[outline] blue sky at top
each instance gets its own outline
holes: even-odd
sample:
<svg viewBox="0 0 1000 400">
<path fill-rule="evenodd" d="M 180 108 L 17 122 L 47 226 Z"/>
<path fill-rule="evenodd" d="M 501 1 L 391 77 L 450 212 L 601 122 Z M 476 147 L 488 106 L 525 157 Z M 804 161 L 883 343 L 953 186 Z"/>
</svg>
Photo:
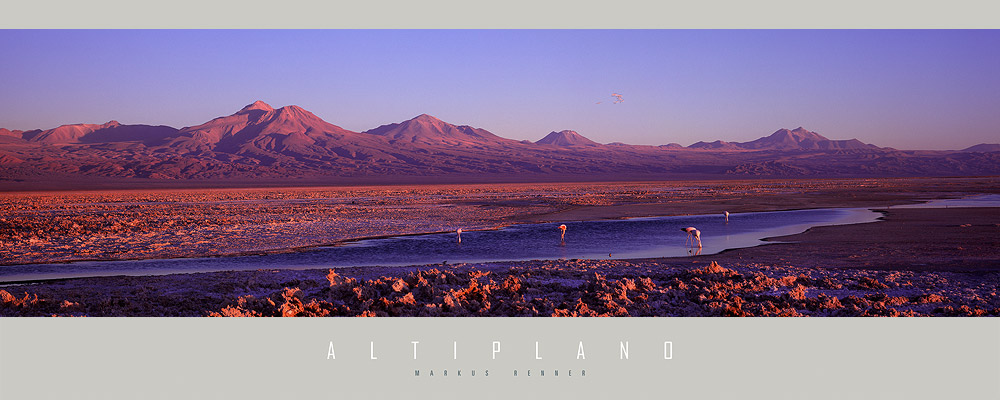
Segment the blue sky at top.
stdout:
<svg viewBox="0 0 1000 400">
<path fill-rule="evenodd" d="M 0 77 L 0 126 L 11 129 L 45 129 L 68 123 L 102 123 L 115 118 L 121 122 L 189 126 L 232 113 L 259 98 L 275 107 L 296 104 L 341 127 L 361 131 L 427 113 L 452 123 L 484 128 L 506 138 L 536 140 L 553 130 L 573 129 L 596 141 L 639 144 L 692 143 L 699 140 L 747 141 L 783 128 L 804 127 L 834 139 L 857 138 L 873 144 L 908 149 L 957 149 L 983 142 L 1000 142 L 1000 31 L 984 30 L 291 30 L 0 30 L 0 44 L 5 60 Z M 611 93 L 623 94 L 625 102 L 614 105 Z"/>
</svg>

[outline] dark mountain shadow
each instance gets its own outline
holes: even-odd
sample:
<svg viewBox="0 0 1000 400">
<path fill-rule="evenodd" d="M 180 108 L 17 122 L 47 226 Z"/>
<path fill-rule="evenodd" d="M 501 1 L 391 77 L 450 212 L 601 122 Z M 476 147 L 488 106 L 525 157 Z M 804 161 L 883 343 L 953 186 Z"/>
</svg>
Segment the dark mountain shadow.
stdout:
<svg viewBox="0 0 1000 400">
<path fill-rule="evenodd" d="M 121 125 L 112 127 L 96 130 L 81 137 L 78 142 L 88 144 L 118 142 L 131 142 L 138 141 L 147 146 L 154 146 L 166 143 L 167 139 L 178 132 L 178 129 L 167 126 L 131 125 Z"/>
</svg>

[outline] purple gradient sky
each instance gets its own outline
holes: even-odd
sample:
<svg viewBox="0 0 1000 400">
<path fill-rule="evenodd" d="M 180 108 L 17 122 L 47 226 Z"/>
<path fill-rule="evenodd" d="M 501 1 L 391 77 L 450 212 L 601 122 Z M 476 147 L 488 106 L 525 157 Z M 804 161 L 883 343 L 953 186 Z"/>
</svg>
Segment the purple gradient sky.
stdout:
<svg viewBox="0 0 1000 400">
<path fill-rule="evenodd" d="M 1000 142 L 1000 30 L 400 30 L 330 30 L 308 31 L 268 30 L 1 30 L 0 41 L 4 61 L 0 71 L 0 127 L 25 130 L 77 123 L 119 122 L 190 126 L 232 113 L 259 98 L 275 107 L 296 104 L 335 124 L 357 132 L 427 113 L 452 123 L 472 125 L 512 139 L 538 140 L 552 130 L 573 129 L 595 141 L 640 144 L 692 143 L 701 140 L 748 141 L 782 128 L 804 127 L 833 139 L 857 138 L 865 142 L 904 149 L 959 149 L 983 142 Z M 624 95 L 625 103 L 613 104 L 612 92 Z"/>
</svg>

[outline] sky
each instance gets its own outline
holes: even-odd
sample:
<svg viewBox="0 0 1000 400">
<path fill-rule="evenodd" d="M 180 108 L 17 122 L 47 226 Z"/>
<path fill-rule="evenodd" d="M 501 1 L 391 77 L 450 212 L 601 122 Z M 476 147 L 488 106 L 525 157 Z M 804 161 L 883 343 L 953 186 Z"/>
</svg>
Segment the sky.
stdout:
<svg viewBox="0 0 1000 400">
<path fill-rule="evenodd" d="M 21 130 L 53 128 L 64 124 L 117 122 L 188 127 L 233 113 L 258 99 L 276 107 L 298 105 L 329 122 L 350 130 L 362 131 L 427 113 L 450 123 L 486 129 L 505 138 L 536 141 L 552 131 L 573 130 L 597 142 L 659 145 L 676 142 L 686 146 L 701 140 L 749 141 L 783 128 L 803 127 L 832 139 L 851 139 L 902 149 L 960 149 L 979 143 L 1000 141 L 1000 30 L 81 30 L 0 30 L 0 127 Z M 616 103 L 612 93 L 621 94 L 624 101 Z"/>
</svg>

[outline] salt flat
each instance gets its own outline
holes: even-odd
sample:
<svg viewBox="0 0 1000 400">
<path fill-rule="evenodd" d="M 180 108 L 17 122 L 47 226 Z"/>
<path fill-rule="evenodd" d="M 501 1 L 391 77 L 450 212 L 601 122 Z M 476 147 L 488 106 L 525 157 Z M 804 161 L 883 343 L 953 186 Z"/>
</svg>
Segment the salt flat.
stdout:
<svg viewBox="0 0 1000 400">
<path fill-rule="evenodd" d="M 828 316 L 887 315 L 998 315 L 999 222 L 995 209 L 888 209 L 885 222 L 820 228 L 786 239 L 794 242 L 729 251 L 709 256 L 637 260 L 567 260 L 380 268 L 293 271 L 271 270 L 137 277 L 86 278 L 3 287 L 0 315 L 90 315 L 94 316 L 227 315 L 475 315 L 490 316 L 513 315 L 805 315 Z M 455 225 L 488 227 L 514 223 L 650 215 L 769 210 L 841 206 L 885 208 L 922 199 L 1000 192 L 997 178 L 929 179 L 673 182 L 586 184 L 427 186 L 402 187 L 81 193 L 5 193 L 4 264 L 102 257 L 111 259 L 276 251 L 358 237 L 449 230 Z M 96 241 L 91 253 L 78 253 L 73 241 Z M 116 235 L 116 247 L 99 244 L 100 235 Z M 180 232 L 186 235 L 163 246 L 150 246 Z M 210 241 L 209 253 L 199 247 L 198 241 Z M 339 223 L 324 224 L 323 217 Z"/>
</svg>

